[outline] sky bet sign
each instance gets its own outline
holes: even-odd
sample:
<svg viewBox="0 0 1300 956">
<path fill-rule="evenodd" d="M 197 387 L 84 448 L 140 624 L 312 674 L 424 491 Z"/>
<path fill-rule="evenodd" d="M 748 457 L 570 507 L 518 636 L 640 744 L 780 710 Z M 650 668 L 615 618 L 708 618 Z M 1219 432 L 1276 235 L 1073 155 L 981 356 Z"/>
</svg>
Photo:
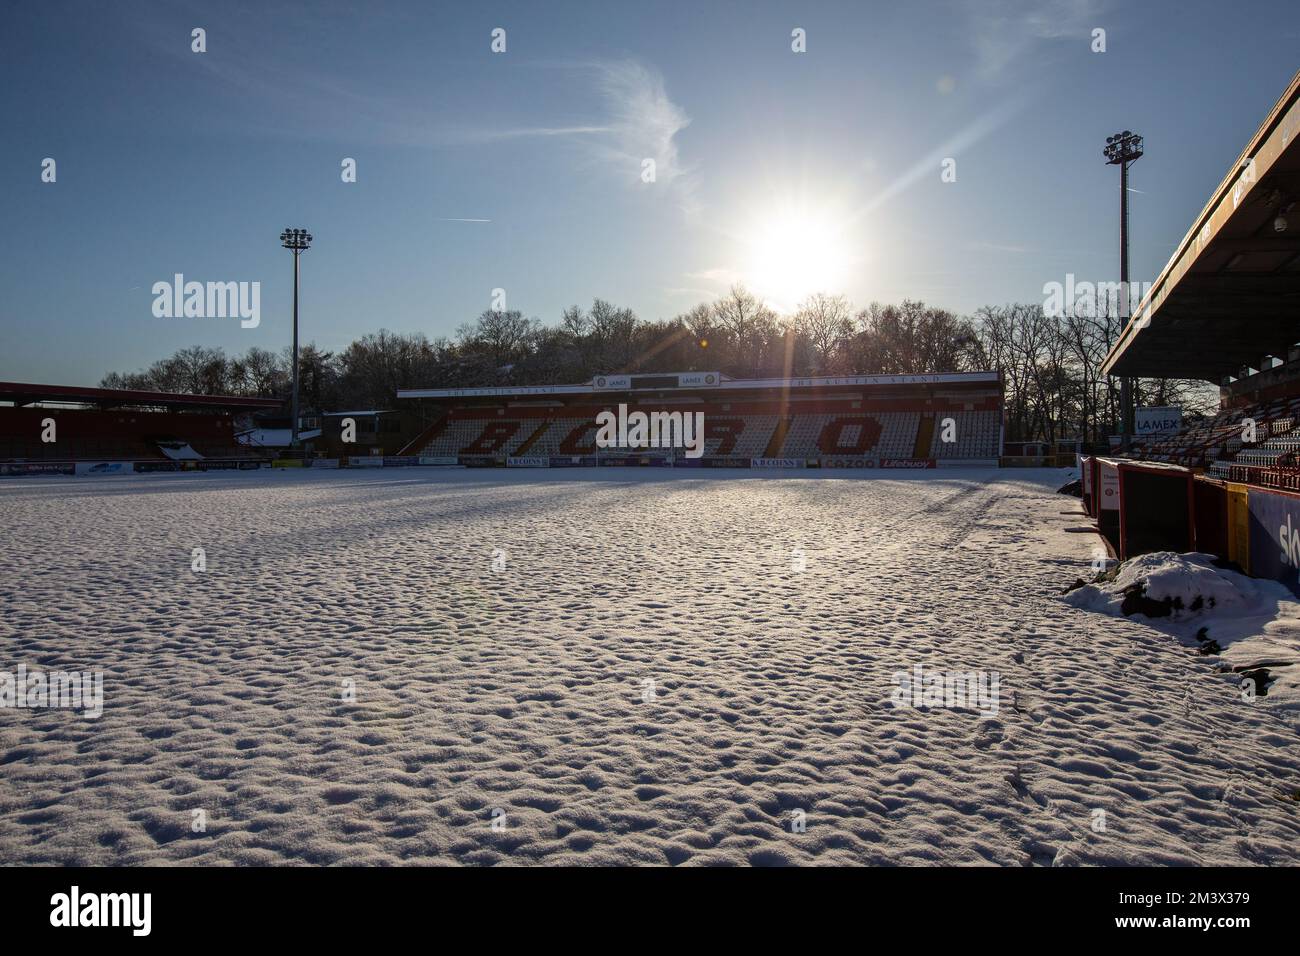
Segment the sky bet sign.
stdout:
<svg viewBox="0 0 1300 956">
<path fill-rule="evenodd" d="M 1296 572 L 1300 565 L 1300 497 L 1252 489 L 1247 493 L 1250 524 L 1250 571 L 1253 576 L 1281 581 L 1295 593 L 1300 594 L 1300 581 Z"/>
</svg>

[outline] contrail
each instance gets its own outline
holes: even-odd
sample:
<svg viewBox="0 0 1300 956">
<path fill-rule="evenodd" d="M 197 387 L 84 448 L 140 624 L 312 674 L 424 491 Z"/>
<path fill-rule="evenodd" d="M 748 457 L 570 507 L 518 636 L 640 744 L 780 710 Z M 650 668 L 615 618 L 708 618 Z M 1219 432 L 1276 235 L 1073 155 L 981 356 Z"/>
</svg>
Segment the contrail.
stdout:
<svg viewBox="0 0 1300 956">
<path fill-rule="evenodd" d="M 489 219 L 469 218 L 435 217 L 435 221 L 463 222 L 486 223 L 493 222 Z"/>
</svg>

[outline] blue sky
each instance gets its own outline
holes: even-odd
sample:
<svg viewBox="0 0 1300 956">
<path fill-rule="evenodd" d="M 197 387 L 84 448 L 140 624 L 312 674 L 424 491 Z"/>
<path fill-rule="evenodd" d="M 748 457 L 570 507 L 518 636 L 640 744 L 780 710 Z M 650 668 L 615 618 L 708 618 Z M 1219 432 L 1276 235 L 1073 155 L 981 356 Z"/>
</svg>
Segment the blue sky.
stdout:
<svg viewBox="0 0 1300 956">
<path fill-rule="evenodd" d="M 1116 279 L 1117 173 L 1100 155 L 1106 135 L 1127 127 L 1144 134 L 1148 153 L 1132 170 L 1132 278 L 1153 280 L 1199 209 L 1299 66 L 1300 15 L 1294 3 L 947 0 L 908 2 L 601 3 L 57 3 L 9 5 L 0 16 L 0 97 L 6 127 L 0 157 L 0 379 L 93 384 L 108 370 L 132 371 L 187 344 L 280 349 L 288 342 L 291 260 L 276 238 L 284 226 L 307 226 L 316 242 L 303 258 L 302 338 L 332 350 L 378 328 L 450 336 L 506 289 L 507 306 L 555 323 L 563 307 L 602 296 L 647 318 L 671 317 L 743 280 L 783 310 L 818 286 L 862 304 L 913 297 L 966 313 L 983 304 L 1042 300 L 1046 281 Z M 236 319 L 156 319 L 151 286 L 179 272 L 194 281 L 261 281 L 261 326 L 243 330 Z M 43 158 L 57 160 L 57 183 L 40 182 Z M 192 28 L 207 30 L 207 53 L 191 52 Z M 357 160 L 358 182 L 340 181 L 344 157 Z M 1106 53 L 1090 51 L 1092 29 L 1106 29 Z M 506 53 L 491 52 L 491 30 L 506 29 Z M 956 182 L 941 182 L 941 160 L 956 159 Z M 791 52 L 793 28 L 805 29 L 807 53 Z M 655 159 L 656 182 L 641 182 L 643 159 Z"/>
</svg>

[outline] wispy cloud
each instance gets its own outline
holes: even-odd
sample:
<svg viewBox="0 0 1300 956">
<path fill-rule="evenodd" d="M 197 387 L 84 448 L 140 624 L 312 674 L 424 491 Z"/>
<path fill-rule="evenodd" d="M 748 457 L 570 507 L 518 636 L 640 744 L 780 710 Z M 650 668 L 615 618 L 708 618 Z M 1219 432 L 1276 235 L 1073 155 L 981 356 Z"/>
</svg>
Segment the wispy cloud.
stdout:
<svg viewBox="0 0 1300 956">
<path fill-rule="evenodd" d="M 717 267 L 686 273 L 686 278 L 728 285 L 743 281 L 744 275 L 740 271 L 727 267 Z"/>
<path fill-rule="evenodd" d="M 527 127 L 492 129 L 486 128 L 463 130 L 452 134 L 448 134 L 446 138 L 457 144 L 472 144 L 496 142 L 534 137 L 577 137 L 611 133 L 611 126 L 567 126 L 565 127 Z"/>
<path fill-rule="evenodd" d="M 631 59 L 595 64 L 598 87 L 608 113 L 608 137 L 603 145 L 611 158 L 629 163 L 639 180 L 640 163 L 647 158 L 655 161 L 657 183 L 671 185 L 687 172 L 681 163 L 676 137 L 690 122 L 690 117 L 667 95 L 663 78 L 657 71 L 637 61 Z"/>
<path fill-rule="evenodd" d="M 1038 41 L 1075 37 L 1084 42 L 1093 27 L 1104 26 L 1099 20 L 1105 4 L 1103 0 L 959 0 L 971 25 L 970 34 L 977 59 L 976 70 L 983 79 L 995 78 L 1029 50 Z"/>
<path fill-rule="evenodd" d="M 346 83 L 330 72 L 282 65 L 269 51 L 236 49 L 217 57 L 196 57 L 153 23 L 140 25 L 154 51 L 185 62 L 262 106 L 264 114 L 255 132 L 314 139 L 337 135 L 340 111 L 352 117 L 349 135 L 384 144 L 433 147 L 471 147 L 532 139 L 571 143 L 593 168 L 603 168 L 614 178 L 631 186 L 642 186 L 642 163 L 649 158 L 655 163 L 654 185 L 665 191 L 685 207 L 691 205 L 692 178 L 680 155 L 678 136 L 692 122 L 684 109 L 669 96 L 663 76 L 655 67 L 634 58 L 600 61 L 533 61 L 526 66 L 555 72 L 558 83 L 547 83 L 557 102 L 539 104 L 537 123 L 514 125 L 463 119 L 473 113 L 437 111 L 405 92 L 363 83 Z M 573 114 L 573 103 L 585 103 L 591 115 Z"/>
<path fill-rule="evenodd" d="M 616 179 L 631 185 L 653 187 L 667 191 L 684 209 L 694 210 L 692 171 L 681 160 L 677 136 L 692 122 L 684 109 L 668 95 L 663 75 L 653 67 L 633 58 L 611 61 L 538 64 L 571 73 L 578 84 L 585 85 L 596 94 L 599 112 L 589 124 L 461 129 L 449 135 L 452 142 L 468 145 L 528 138 L 568 139 L 584 152 L 591 168 L 604 169 Z M 654 161 L 654 182 L 646 183 L 642 180 L 643 164 L 646 159 Z"/>
<path fill-rule="evenodd" d="M 1025 246 L 1009 244 L 1002 244 L 984 241 L 978 241 L 967 244 L 969 248 L 990 251 L 1017 254 L 1027 254 L 1035 251 L 1035 250 Z"/>
</svg>

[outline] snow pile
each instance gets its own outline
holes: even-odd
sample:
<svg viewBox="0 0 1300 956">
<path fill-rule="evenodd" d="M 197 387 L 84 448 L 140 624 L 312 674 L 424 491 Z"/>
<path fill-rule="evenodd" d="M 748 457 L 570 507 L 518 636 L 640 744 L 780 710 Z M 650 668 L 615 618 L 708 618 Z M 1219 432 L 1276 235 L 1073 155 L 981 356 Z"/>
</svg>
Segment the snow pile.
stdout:
<svg viewBox="0 0 1300 956">
<path fill-rule="evenodd" d="M 1123 563 L 1113 578 L 1075 590 L 1067 596 L 1067 602 L 1078 608 L 1119 616 L 1143 613 L 1150 617 L 1168 617 L 1179 622 L 1195 619 L 1211 613 L 1239 613 L 1259 600 L 1259 592 L 1254 581 L 1238 573 L 1216 566 L 1214 557 L 1208 554 L 1192 553 L 1155 552 L 1137 557 Z"/>
<path fill-rule="evenodd" d="M 1288 589 L 1278 582 L 1251 578 L 1223 566 L 1210 554 L 1157 552 L 1130 559 L 1095 583 L 1072 590 L 1063 600 L 1077 608 L 1115 616 L 1138 617 L 1186 642 L 1199 644 L 1202 655 L 1221 658 L 1225 670 L 1257 677 L 1267 683 L 1266 695 L 1281 702 L 1300 704 L 1300 644 L 1300 605 Z"/>
</svg>

